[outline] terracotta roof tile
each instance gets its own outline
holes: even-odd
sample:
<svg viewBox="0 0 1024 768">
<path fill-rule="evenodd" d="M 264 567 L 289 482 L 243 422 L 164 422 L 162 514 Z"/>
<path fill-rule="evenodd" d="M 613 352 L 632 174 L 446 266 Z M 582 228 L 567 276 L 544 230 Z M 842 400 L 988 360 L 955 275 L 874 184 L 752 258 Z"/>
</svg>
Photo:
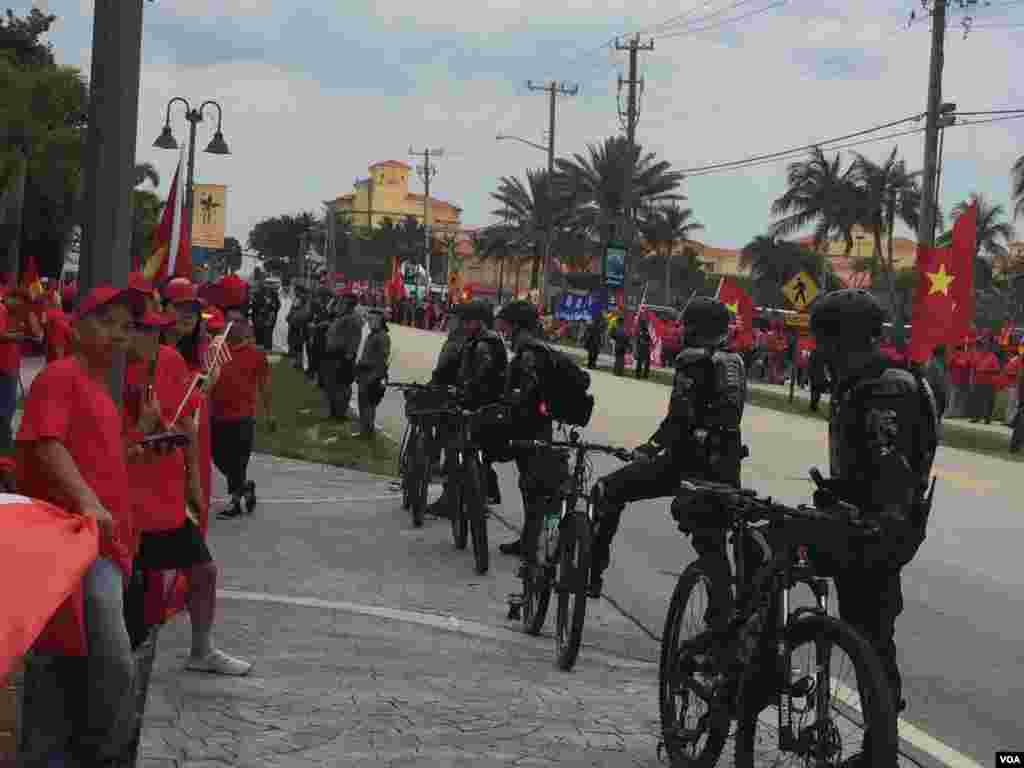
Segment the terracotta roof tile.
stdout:
<svg viewBox="0 0 1024 768">
<path fill-rule="evenodd" d="M 380 167 L 397 167 L 409 170 L 412 168 L 407 164 L 399 161 L 389 160 L 388 161 L 378 162 L 368 167 L 371 170 Z"/>
</svg>

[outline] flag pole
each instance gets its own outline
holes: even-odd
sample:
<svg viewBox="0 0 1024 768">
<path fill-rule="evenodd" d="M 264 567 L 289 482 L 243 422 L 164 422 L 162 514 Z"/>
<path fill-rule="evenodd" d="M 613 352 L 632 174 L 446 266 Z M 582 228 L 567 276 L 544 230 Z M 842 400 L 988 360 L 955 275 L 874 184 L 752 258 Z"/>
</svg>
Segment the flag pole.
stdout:
<svg viewBox="0 0 1024 768">
<path fill-rule="evenodd" d="M 175 197 L 171 228 L 171 237 L 165 278 L 169 279 L 174 277 L 178 252 L 180 247 L 181 233 L 182 199 L 182 185 L 181 170 L 184 157 L 184 147 L 182 147 L 179 157 L 179 161 L 174 178 L 176 185 L 174 192 Z"/>
<path fill-rule="evenodd" d="M 720 281 L 716 290 L 715 299 L 719 300 L 720 295 L 724 282 L 725 277 L 720 277 Z"/>
</svg>

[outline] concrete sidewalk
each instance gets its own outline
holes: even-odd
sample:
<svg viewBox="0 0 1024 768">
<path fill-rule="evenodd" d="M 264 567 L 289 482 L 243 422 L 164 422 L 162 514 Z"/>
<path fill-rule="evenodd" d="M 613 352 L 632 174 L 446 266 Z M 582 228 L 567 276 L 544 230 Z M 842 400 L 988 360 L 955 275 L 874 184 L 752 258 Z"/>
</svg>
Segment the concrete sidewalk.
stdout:
<svg viewBox="0 0 1024 768">
<path fill-rule="evenodd" d="M 448 523 L 432 521 L 415 530 L 387 478 L 257 455 L 252 468 L 260 499 L 255 516 L 213 523 L 208 540 L 222 573 L 216 637 L 219 647 L 255 662 L 248 678 L 222 678 L 183 671 L 190 636 L 187 618 L 180 617 L 161 632 L 144 725 L 141 764 L 147 768 L 367 766 L 657 766 L 658 762 L 657 644 L 605 601 L 589 601 L 583 648 L 573 673 L 565 674 L 555 668 L 551 607 L 544 637 L 528 637 L 506 615 L 506 595 L 518 587 L 514 560 L 492 552 L 505 529 L 491 517 L 492 571 L 483 577 L 473 573 L 471 553 L 454 551 Z M 730 741 L 718 765 L 733 765 Z"/>
</svg>

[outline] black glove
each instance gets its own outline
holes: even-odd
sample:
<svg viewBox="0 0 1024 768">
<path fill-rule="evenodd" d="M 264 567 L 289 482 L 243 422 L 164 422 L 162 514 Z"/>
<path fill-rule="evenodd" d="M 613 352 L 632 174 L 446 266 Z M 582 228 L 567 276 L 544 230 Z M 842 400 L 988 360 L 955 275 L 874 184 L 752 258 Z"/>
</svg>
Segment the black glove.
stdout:
<svg viewBox="0 0 1024 768">
<path fill-rule="evenodd" d="M 648 442 L 637 447 L 634 451 L 635 456 L 640 460 L 649 461 L 653 460 L 662 450 L 662 448 L 656 444 L 651 442 Z"/>
</svg>

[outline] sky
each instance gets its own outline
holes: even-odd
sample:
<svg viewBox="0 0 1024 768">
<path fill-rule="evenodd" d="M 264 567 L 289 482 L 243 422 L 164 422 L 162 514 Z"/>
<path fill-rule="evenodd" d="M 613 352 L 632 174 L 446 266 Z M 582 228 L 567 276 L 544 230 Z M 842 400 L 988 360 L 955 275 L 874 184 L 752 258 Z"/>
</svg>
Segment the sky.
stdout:
<svg viewBox="0 0 1024 768">
<path fill-rule="evenodd" d="M 223 105 L 223 132 L 233 154 L 223 157 L 197 152 L 197 182 L 227 184 L 227 233 L 245 244 L 250 228 L 264 217 L 307 210 L 322 213 L 322 202 L 352 191 L 353 182 L 378 160 L 413 162 L 408 150 L 443 147 L 431 194 L 462 207 L 464 226 L 482 226 L 494 221 L 492 193 L 502 177 L 546 166 L 546 154 L 521 143 L 494 139 L 501 132 L 545 144 L 549 106 L 545 94 L 529 91 L 525 82 L 560 81 L 579 85 L 578 95 L 558 99 L 555 153 L 567 157 L 622 131 L 617 105 L 618 77 L 627 75 L 627 55 L 606 44 L 617 36 L 643 31 L 642 42 L 654 36 L 654 51 L 640 53 L 640 74 L 645 78 L 636 141 L 679 170 L 731 161 L 822 141 L 925 111 L 930 38 L 928 20 L 906 27 L 911 9 L 922 14 L 919 0 L 878 0 L 872 3 L 828 0 L 648 0 L 432 0 L 160 0 L 145 3 L 137 157 L 158 167 L 165 197 L 178 154 L 150 146 L 162 129 L 167 100 L 180 95 L 195 104 L 211 98 Z M 943 97 L 965 111 L 1024 108 L 1024 0 L 995 0 L 974 13 L 975 27 L 964 40 L 958 9 L 947 37 Z M 743 170 L 688 178 L 681 189 L 705 230 L 700 239 L 719 248 L 740 248 L 771 225 L 770 203 L 785 190 L 786 160 Z M 952 128 L 945 133 L 941 202 L 945 212 L 975 190 L 1011 210 L 1009 169 L 1024 152 L 1024 120 Z M 60 17 L 50 36 L 59 62 L 90 70 L 93 0 L 51 0 L 37 4 Z M 923 165 L 923 138 L 914 135 L 854 148 L 878 161 L 896 146 L 912 171 Z M 178 105 L 171 120 L 179 142 L 187 137 L 187 124 Z M 198 148 L 206 147 L 216 126 L 209 119 L 199 126 Z M 657 27 L 682 13 L 690 27 Z"/>
</svg>

